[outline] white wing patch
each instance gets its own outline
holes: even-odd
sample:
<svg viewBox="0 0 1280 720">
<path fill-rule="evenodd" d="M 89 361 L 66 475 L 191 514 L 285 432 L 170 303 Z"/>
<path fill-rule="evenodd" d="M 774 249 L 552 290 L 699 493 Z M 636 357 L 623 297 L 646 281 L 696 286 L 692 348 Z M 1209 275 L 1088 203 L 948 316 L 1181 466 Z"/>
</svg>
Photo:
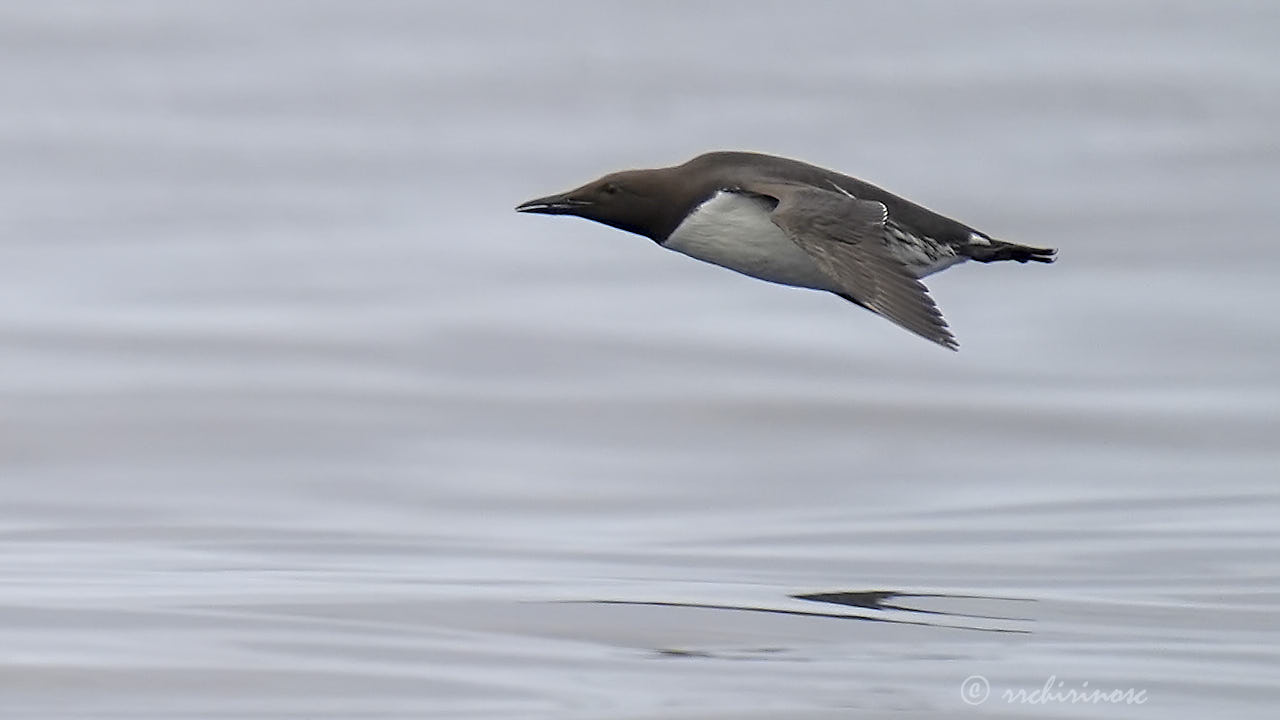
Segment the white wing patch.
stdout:
<svg viewBox="0 0 1280 720">
<path fill-rule="evenodd" d="M 832 180 L 828 180 L 829 184 L 837 191 L 846 196 L 850 198 L 854 198 L 854 196 L 847 190 L 834 181 Z"/>
</svg>

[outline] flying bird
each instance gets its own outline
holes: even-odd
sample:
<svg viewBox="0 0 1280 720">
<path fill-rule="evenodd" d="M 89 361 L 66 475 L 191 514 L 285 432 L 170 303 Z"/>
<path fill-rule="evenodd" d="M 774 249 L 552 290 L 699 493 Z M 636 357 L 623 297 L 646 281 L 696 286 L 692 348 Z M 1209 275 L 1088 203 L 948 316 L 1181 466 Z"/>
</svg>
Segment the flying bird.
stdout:
<svg viewBox="0 0 1280 720">
<path fill-rule="evenodd" d="M 614 172 L 571 191 L 528 201 L 516 207 L 519 212 L 578 216 L 649 238 L 665 248 L 769 282 L 831 292 L 953 351 L 959 347 L 943 316 L 919 279 L 970 259 L 978 261 L 1054 262 L 1057 249 L 1032 247 L 999 240 L 858 179 L 795 160 L 749 152 L 711 152 L 674 167 Z"/>
</svg>

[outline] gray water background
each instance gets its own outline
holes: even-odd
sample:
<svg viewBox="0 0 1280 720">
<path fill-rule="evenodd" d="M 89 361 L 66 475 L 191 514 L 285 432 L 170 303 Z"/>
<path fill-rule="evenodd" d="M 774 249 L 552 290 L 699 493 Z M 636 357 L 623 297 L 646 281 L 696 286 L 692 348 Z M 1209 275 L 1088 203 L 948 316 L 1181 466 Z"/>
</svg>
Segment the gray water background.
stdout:
<svg viewBox="0 0 1280 720">
<path fill-rule="evenodd" d="M 1263 2 L 537 3 L 53 1 L 0 3 L 0 717 L 12 718 L 794 718 L 997 716 L 1131 718 L 1271 717 L 1280 696 L 1280 243 L 1280 4 Z M 963 265 L 929 281 L 963 348 L 950 354 L 830 296 L 754 282 L 587 221 L 515 215 L 512 205 L 624 167 L 669 165 L 717 148 L 759 150 L 811 160 L 870 180 L 1003 238 L 1062 248 L 1056 266 Z M 1000 695 L 1044 686 L 1145 690 L 1145 704 L 1012 703 Z M 960 683 L 983 675 L 992 696 L 970 707 Z"/>
</svg>

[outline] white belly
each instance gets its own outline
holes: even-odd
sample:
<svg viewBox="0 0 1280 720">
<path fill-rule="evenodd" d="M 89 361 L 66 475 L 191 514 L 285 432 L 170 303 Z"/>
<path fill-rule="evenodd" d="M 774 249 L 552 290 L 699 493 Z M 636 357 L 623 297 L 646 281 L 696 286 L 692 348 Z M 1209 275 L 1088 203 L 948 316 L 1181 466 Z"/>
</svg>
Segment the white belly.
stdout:
<svg viewBox="0 0 1280 720">
<path fill-rule="evenodd" d="M 809 255 L 793 242 L 769 219 L 770 207 L 763 201 L 741 194 L 721 191 L 701 205 L 680 224 L 663 245 L 682 254 L 756 278 L 780 284 L 838 292 L 833 282 L 818 268 Z"/>
</svg>

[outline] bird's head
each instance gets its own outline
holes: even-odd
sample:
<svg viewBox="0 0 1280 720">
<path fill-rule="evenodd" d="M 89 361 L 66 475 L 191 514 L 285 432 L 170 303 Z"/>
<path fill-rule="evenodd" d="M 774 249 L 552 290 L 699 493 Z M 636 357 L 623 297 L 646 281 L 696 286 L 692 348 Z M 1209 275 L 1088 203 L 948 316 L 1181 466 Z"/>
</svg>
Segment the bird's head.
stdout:
<svg viewBox="0 0 1280 720">
<path fill-rule="evenodd" d="M 663 170 L 630 170 L 610 174 L 570 191 L 528 201 L 514 208 L 519 212 L 577 216 L 661 241 L 675 226 L 670 224 L 675 213 L 683 213 L 680 209 L 672 207 L 663 189 Z"/>
</svg>

